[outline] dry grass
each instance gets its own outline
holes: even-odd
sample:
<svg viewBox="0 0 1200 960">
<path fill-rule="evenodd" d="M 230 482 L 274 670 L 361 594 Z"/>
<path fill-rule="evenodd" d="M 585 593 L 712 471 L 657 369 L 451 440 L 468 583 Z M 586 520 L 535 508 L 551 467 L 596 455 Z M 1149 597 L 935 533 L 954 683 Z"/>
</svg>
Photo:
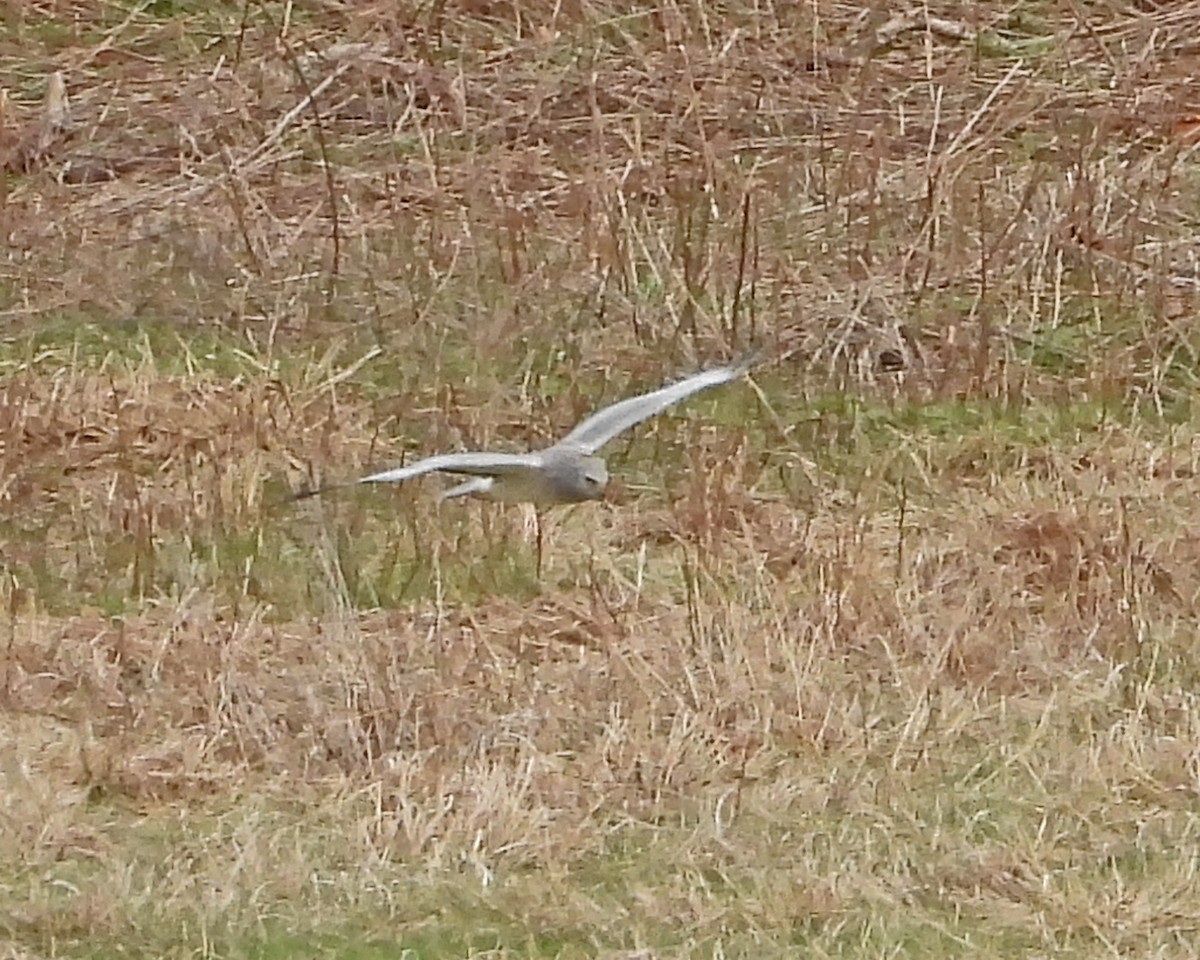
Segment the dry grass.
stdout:
<svg viewBox="0 0 1200 960">
<path fill-rule="evenodd" d="M 541 3 L 235 5 L 26 2 L 6 8 L 0 40 L 0 332 L 0 956 L 784 956 L 1187 956 L 1195 939 L 1200 729 L 1195 425 L 1200 4 L 849 5 Z M 548 571 L 538 583 L 526 515 L 486 504 L 431 506 L 430 483 L 290 505 L 289 490 L 417 453 L 482 442 L 520 449 L 568 428 L 586 409 L 755 344 L 769 351 L 754 381 L 699 400 L 613 446 L 618 502 L 563 510 L 548 519 Z M 71 114 L 45 96 L 56 71 L 65 78 Z"/>
</svg>

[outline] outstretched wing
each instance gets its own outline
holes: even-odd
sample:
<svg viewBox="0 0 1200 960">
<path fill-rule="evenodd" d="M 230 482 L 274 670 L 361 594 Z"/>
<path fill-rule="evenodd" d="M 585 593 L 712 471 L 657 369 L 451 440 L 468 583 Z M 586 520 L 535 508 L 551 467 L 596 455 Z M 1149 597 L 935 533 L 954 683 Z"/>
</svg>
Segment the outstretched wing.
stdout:
<svg viewBox="0 0 1200 960">
<path fill-rule="evenodd" d="M 541 458 L 536 454 L 515 454 L 476 452 L 464 452 L 438 455 L 421 460 L 407 466 L 377 473 L 361 478 L 358 483 L 398 482 L 435 471 L 457 474 L 486 477 L 502 476 L 525 472 L 540 466 Z"/>
<path fill-rule="evenodd" d="M 743 375 L 758 358 L 757 353 L 729 366 L 705 370 L 653 392 L 621 401 L 597 412 L 576 426 L 557 446 L 571 446 L 591 454 L 623 431 L 660 413 L 672 405 L 698 392 L 733 381 Z"/>
</svg>

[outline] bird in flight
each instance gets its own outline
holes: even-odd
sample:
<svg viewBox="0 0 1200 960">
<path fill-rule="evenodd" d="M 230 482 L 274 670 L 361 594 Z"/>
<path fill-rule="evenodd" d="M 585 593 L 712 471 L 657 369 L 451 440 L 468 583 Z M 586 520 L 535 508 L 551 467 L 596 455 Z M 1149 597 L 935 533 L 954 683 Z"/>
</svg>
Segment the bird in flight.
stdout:
<svg viewBox="0 0 1200 960">
<path fill-rule="evenodd" d="M 560 441 L 539 451 L 522 454 L 494 452 L 460 452 L 435 455 L 401 467 L 364 476 L 357 484 L 402 482 L 434 471 L 470 478 L 440 494 L 440 499 L 474 495 L 501 502 L 522 502 L 545 506 L 602 499 L 610 477 L 604 460 L 595 453 L 619 434 L 695 394 L 738 379 L 759 359 L 755 354 L 733 364 L 701 371 L 657 390 L 620 401 L 589 416 Z M 323 492 L 323 488 L 300 493 L 299 498 Z"/>
</svg>

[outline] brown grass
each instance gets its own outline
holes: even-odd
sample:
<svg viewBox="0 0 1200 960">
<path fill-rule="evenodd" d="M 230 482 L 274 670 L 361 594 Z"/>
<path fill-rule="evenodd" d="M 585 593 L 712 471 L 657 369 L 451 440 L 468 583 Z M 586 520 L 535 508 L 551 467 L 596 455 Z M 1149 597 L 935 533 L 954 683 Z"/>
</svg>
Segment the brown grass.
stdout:
<svg viewBox="0 0 1200 960">
<path fill-rule="evenodd" d="M 0 34 L 0 551 L 0 956 L 535 956 L 1184 956 L 1196 932 L 1197 656 L 1196 254 L 1199 3 L 934 5 L 501 3 L 335 5 L 27 2 L 5 9 Z M 536 580 L 528 516 L 485 503 L 433 505 L 432 482 L 291 504 L 290 491 L 425 452 L 483 443 L 518 450 L 564 431 L 590 408 L 755 345 L 768 350 L 752 381 L 702 398 L 613 444 L 614 500 L 547 516 L 547 571 Z M 42 104 L 56 71 L 68 86 L 70 118 Z"/>
</svg>

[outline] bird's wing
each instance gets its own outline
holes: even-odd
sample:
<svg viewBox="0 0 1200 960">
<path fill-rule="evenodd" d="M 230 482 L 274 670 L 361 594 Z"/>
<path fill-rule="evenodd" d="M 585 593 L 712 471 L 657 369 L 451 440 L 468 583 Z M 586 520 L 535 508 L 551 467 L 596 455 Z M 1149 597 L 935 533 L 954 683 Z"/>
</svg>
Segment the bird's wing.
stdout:
<svg viewBox="0 0 1200 960">
<path fill-rule="evenodd" d="M 670 406 L 700 391 L 736 380 L 758 359 L 758 355 L 752 355 L 735 364 L 703 371 L 653 392 L 621 401 L 595 413 L 576 426 L 557 446 L 571 446 L 591 454 L 623 431 L 661 412 Z"/>
<path fill-rule="evenodd" d="M 398 482 L 435 471 L 485 477 L 511 474 L 538 468 L 542 463 L 538 454 L 517 454 L 473 452 L 436 455 L 416 462 L 407 466 L 370 475 L 360 479 L 358 483 Z"/>
<path fill-rule="evenodd" d="M 485 494 L 493 487 L 496 482 L 495 478 L 489 477 L 474 477 L 447 490 L 442 491 L 438 497 L 439 501 L 476 494 Z"/>
</svg>

